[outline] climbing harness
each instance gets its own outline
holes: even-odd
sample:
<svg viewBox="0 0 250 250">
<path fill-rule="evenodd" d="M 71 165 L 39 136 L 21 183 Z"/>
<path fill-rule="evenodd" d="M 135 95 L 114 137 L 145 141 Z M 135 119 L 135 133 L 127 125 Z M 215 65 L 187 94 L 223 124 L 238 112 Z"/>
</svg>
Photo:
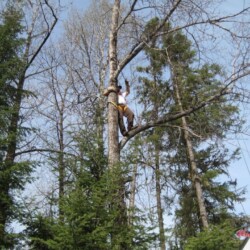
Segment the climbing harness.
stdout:
<svg viewBox="0 0 250 250">
<path fill-rule="evenodd" d="M 109 103 L 110 103 L 114 106 L 119 110 L 125 112 L 127 108 L 127 105 L 119 104 L 118 105 L 112 101 L 109 101 Z"/>
</svg>

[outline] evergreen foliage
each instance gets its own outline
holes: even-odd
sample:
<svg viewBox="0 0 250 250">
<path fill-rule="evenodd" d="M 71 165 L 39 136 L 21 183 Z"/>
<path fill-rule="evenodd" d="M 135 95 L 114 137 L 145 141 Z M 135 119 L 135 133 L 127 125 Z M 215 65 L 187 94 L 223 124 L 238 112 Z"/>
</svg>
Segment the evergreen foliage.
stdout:
<svg viewBox="0 0 250 250">
<path fill-rule="evenodd" d="M 175 101 L 174 89 L 171 81 L 173 78 L 178 79 L 179 83 L 181 100 L 184 110 L 191 108 L 217 92 L 224 87 L 220 79 L 223 74 L 220 66 L 215 64 L 204 64 L 200 68 L 196 67 L 196 54 L 192 47 L 191 42 L 180 32 L 176 32 L 162 37 L 152 42 L 151 46 L 144 50 L 150 63 L 147 67 L 139 67 L 138 71 L 143 75 L 139 78 L 142 84 L 138 90 L 140 101 L 145 106 L 143 117 L 146 121 L 154 119 L 156 114 L 154 107 L 157 106 L 161 112 L 158 114 L 164 114 L 167 110 L 171 113 L 179 112 L 179 108 Z M 239 113 L 238 107 L 232 104 L 229 97 L 222 97 L 221 99 L 190 115 L 185 118 L 187 122 L 191 135 L 190 139 L 194 147 L 195 156 L 195 160 L 199 168 L 198 173 L 201 179 L 206 209 L 208 214 L 209 222 L 213 225 L 222 223 L 228 218 L 234 217 L 229 211 L 233 211 L 235 202 L 240 201 L 243 193 L 235 192 L 234 186 L 227 182 L 222 183 L 218 181 L 219 176 L 227 175 L 227 167 L 233 160 L 237 158 L 238 151 L 231 152 L 220 142 L 230 130 L 239 131 L 242 123 Z M 155 130 L 159 140 L 164 144 L 164 140 L 167 140 L 167 146 L 168 153 L 161 156 L 167 160 L 170 169 L 174 169 L 176 178 L 172 178 L 171 182 L 174 182 L 175 190 L 179 196 L 179 202 L 180 208 L 177 208 L 175 213 L 176 217 L 175 233 L 177 238 L 180 238 L 180 243 L 186 240 L 191 236 L 195 236 L 201 229 L 199 217 L 199 211 L 194 187 L 190 178 L 189 161 L 186 154 L 187 150 L 183 137 L 180 119 L 171 124 L 172 128 L 162 128 L 159 134 L 159 130 Z M 153 19 L 148 25 L 148 29 L 153 29 L 158 24 L 158 20 Z M 163 29 L 164 32 L 171 25 L 167 24 Z M 148 136 L 148 141 L 152 142 L 152 138 Z M 162 153 L 165 148 L 161 146 Z"/>
<path fill-rule="evenodd" d="M 62 202 L 63 221 L 57 218 L 49 217 L 38 215 L 32 219 L 28 219 L 25 223 L 27 226 L 26 234 L 30 240 L 29 244 L 32 249 L 39 249 L 36 247 L 41 247 L 41 249 L 51 249 L 55 250 L 68 249 L 82 249 L 86 250 L 111 249 L 116 249 L 119 244 L 126 244 L 126 249 L 146 249 L 150 241 L 150 235 L 146 233 L 140 223 L 132 227 L 125 225 L 121 225 L 117 223 L 117 218 L 120 204 L 113 201 L 118 201 L 117 192 L 120 188 L 120 176 L 125 176 L 125 172 L 119 167 L 111 171 L 107 170 L 97 177 L 93 169 L 99 164 L 97 163 L 106 161 L 96 155 L 95 161 L 82 160 L 80 164 L 75 165 L 71 161 L 72 173 L 74 173 L 73 182 L 67 185 L 67 190 Z M 83 146 L 84 142 L 82 145 L 85 149 L 88 148 L 89 153 L 85 151 L 86 155 L 90 155 L 96 150 Z M 118 236 L 115 242 L 111 240 L 114 233 Z M 93 165 L 94 161 L 97 165 Z"/>
<path fill-rule="evenodd" d="M 117 200 L 123 202 L 124 194 L 120 193 L 121 185 L 125 185 L 127 173 L 127 167 L 123 164 L 111 170 L 107 169 L 107 159 L 100 147 L 99 138 L 94 134 L 92 130 L 82 130 L 75 139 L 77 143 L 79 152 L 83 157 L 78 158 L 65 156 L 64 160 L 66 168 L 66 173 L 65 192 L 60 202 L 62 216 L 63 220 L 57 215 L 37 214 L 36 208 L 24 222 L 27 227 L 26 233 L 27 241 L 32 250 L 40 247 L 43 249 L 105 249 L 116 249 L 118 245 L 125 244 L 127 249 L 146 249 L 151 239 L 149 234 L 145 232 L 140 222 L 141 218 L 135 218 L 136 224 L 133 228 L 127 224 L 122 225 L 116 222 L 119 215 L 121 203 Z M 112 238 L 114 233 L 116 236 L 116 242 Z"/>
<path fill-rule="evenodd" d="M 17 219 L 19 212 L 19 206 L 15 196 L 17 190 L 23 190 L 26 183 L 30 180 L 29 176 L 32 169 L 32 165 L 30 161 L 14 162 L 6 157 L 8 149 L 12 145 L 17 145 L 27 135 L 28 131 L 19 126 L 15 132 L 11 126 L 11 120 L 14 114 L 16 114 L 16 97 L 19 91 L 16 87 L 16 82 L 22 72 L 23 66 L 23 62 L 21 58 L 24 40 L 21 36 L 23 31 L 22 22 L 22 13 L 9 4 L 6 10 L 1 13 L 0 22 L 0 125 L 0 145 L 0 201 L 0 246 L 11 247 L 15 239 L 5 231 L 8 224 L 15 219 Z"/>
<path fill-rule="evenodd" d="M 46 217 L 39 213 L 36 217 L 31 219 L 32 220 L 27 221 L 25 232 L 29 237 L 29 241 L 28 246 L 29 244 L 30 249 L 35 249 L 48 250 L 50 249 L 47 244 L 46 242 L 54 238 L 53 226 L 54 224 L 53 218 L 49 217 Z"/>
<path fill-rule="evenodd" d="M 14 86 L 14 82 L 18 77 L 21 68 L 23 64 L 19 56 L 21 51 L 24 40 L 20 36 L 22 32 L 23 28 L 21 24 L 22 16 L 20 12 L 16 10 L 12 7 L 2 12 L 0 18 L 0 119 L 1 127 L 0 125 L 1 135 L 1 149 L 2 155 L 6 147 L 6 138 L 8 130 L 9 122 L 10 117 L 12 113 L 13 100 L 16 93 L 16 90 Z"/>
<path fill-rule="evenodd" d="M 211 226 L 210 229 L 204 231 L 200 233 L 195 237 L 193 237 L 189 238 L 187 245 L 186 243 L 184 249 L 187 250 L 191 250 L 195 249 L 200 250 L 222 250 L 226 249 L 231 250 L 235 250 L 239 249 L 241 242 L 234 235 L 235 230 L 233 225 L 229 221 L 225 221 L 221 224 L 216 226 Z"/>
</svg>

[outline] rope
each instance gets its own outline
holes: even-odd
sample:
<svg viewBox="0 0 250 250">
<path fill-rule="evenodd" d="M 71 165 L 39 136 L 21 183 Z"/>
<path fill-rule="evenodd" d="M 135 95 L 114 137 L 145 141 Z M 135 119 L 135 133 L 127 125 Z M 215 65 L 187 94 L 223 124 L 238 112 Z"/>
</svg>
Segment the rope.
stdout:
<svg viewBox="0 0 250 250">
<path fill-rule="evenodd" d="M 112 101 L 107 102 L 113 104 L 118 110 L 118 105 Z"/>
<path fill-rule="evenodd" d="M 110 103 L 114 106 L 115 106 L 118 111 L 118 109 L 124 112 L 127 108 L 127 106 L 125 105 L 123 106 L 118 104 L 118 105 L 112 101 L 107 102 Z"/>
</svg>

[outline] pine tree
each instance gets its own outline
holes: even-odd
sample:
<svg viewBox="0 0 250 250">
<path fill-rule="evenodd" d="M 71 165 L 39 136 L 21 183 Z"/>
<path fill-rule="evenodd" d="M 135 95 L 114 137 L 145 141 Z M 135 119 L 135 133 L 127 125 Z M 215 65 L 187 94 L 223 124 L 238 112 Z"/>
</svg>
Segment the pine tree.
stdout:
<svg viewBox="0 0 250 250">
<path fill-rule="evenodd" d="M 23 95 L 23 92 L 15 88 L 14 82 L 19 77 L 23 64 L 20 55 L 24 40 L 21 38 L 22 28 L 21 22 L 22 18 L 20 12 L 11 6 L 8 6 L 7 10 L 1 13 L 0 36 L 0 109 L 1 135 L 0 139 L 1 145 L 0 153 L 1 157 L 0 168 L 0 230 L 0 246 L 7 247 L 13 243 L 8 239 L 6 229 L 7 224 L 15 217 L 15 208 L 16 204 L 13 191 L 23 189 L 30 172 L 30 164 L 27 162 L 15 163 L 10 160 L 10 151 L 13 154 L 12 148 L 15 148 L 21 137 L 25 135 L 25 131 L 21 127 L 17 127 L 15 131 L 13 130 L 12 119 L 16 112 L 15 108 L 15 103 L 17 96 Z"/>
<path fill-rule="evenodd" d="M 57 22 L 57 18 L 52 7 L 47 1 L 40 5 L 35 6 L 30 2 L 27 4 L 17 4 L 16 1 L 6 1 L 6 11 L 2 12 L 1 23 L 1 39 L 0 43 L 1 55 L 1 84 L 6 94 L 1 100 L 5 100 L 5 107 L 8 112 L 4 115 L 6 119 L 5 122 L 4 147 L 3 152 L 4 156 L 1 163 L 0 201 L 1 205 L 0 214 L 0 236 L 1 246 L 8 247 L 8 243 L 13 244 L 7 238 L 7 228 L 13 221 L 21 219 L 18 217 L 22 214 L 20 202 L 16 196 L 17 192 L 23 190 L 27 182 L 31 181 L 31 175 L 34 165 L 29 159 L 25 161 L 20 161 L 16 156 L 24 154 L 20 149 L 26 141 L 25 140 L 32 130 L 24 126 L 25 118 L 24 113 L 22 108 L 25 98 L 33 95 L 32 92 L 25 89 L 26 79 L 32 75 L 31 67 L 48 39 Z M 29 9 L 36 8 L 36 14 L 31 18 L 27 18 L 24 23 L 24 16 L 25 8 Z M 44 24 L 44 30 L 37 32 L 38 27 L 42 29 L 40 25 L 38 26 L 35 24 L 38 19 Z M 38 13 L 37 6 L 42 9 L 43 14 L 38 17 Z M 32 26 L 29 30 L 30 21 Z M 29 76 L 26 75 L 29 70 Z M 28 26 L 24 28 L 24 24 Z M 37 75 L 37 71 L 33 74 Z"/>
<path fill-rule="evenodd" d="M 198 250 L 208 250 L 212 249 L 217 250 L 221 250 L 226 249 L 231 250 L 240 249 L 240 245 L 242 244 L 235 236 L 234 238 L 235 229 L 234 224 L 229 222 L 230 221 L 225 221 L 219 225 L 213 226 L 212 225 L 210 229 L 200 233 L 197 237 L 192 237 L 189 239 L 187 244 L 186 244 L 184 249 L 187 250 L 197 249 Z"/>
<path fill-rule="evenodd" d="M 191 227 L 190 223 L 193 221 L 194 231 L 207 228 L 210 224 L 219 223 L 223 223 L 227 217 L 231 217 L 230 213 L 233 209 L 234 203 L 240 199 L 240 194 L 235 192 L 230 186 L 214 181 L 217 177 L 227 173 L 227 167 L 235 158 L 237 154 L 237 150 L 231 153 L 217 142 L 223 140 L 230 129 L 239 128 L 241 121 L 238 108 L 231 103 L 230 97 L 225 96 L 207 106 L 203 109 L 187 117 L 182 117 L 179 124 L 180 128 L 180 141 L 174 156 L 178 163 L 178 158 L 185 159 L 185 167 L 180 170 L 187 174 L 185 178 L 190 180 L 190 183 L 186 182 L 181 201 L 187 201 L 182 204 L 182 209 L 188 217 L 186 221 L 189 229 L 186 231 L 189 235 Z M 221 68 L 215 64 L 210 65 L 206 64 L 199 69 L 195 68 L 195 54 L 191 49 L 191 45 L 185 36 L 179 33 L 171 39 L 178 41 L 173 48 L 169 47 L 167 51 L 168 62 L 172 72 L 172 81 L 173 85 L 174 99 L 178 109 L 187 109 L 199 101 L 216 91 L 224 88 L 223 83 L 218 80 L 222 74 Z M 169 44 L 169 39 L 166 37 L 165 44 Z M 184 223 L 182 220 L 181 224 L 182 232 Z M 213 144 L 211 140 L 216 140 Z M 214 218 L 221 219 L 216 221 Z"/>
<path fill-rule="evenodd" d="M 64 219 L 62 222 L 59 216 L 35 214 L 26 220 L 25 224 L 27 227 L 26 233 L 30 247 L 34 250 L 38 245 L 44 249 L 111 249 L 122 242 L 132 249 L 146 249 L 142 247 L 147 245 L 148 239 L 146 234 L 140 225 L 132 227 L 121 227 L 117 222 L 117 212 L 120 204 L 115 204 L 113 201 L 117 199 L 115 191 L 119 189 L 120 182 L 114 182 L 117 176 L 123 176 L 127 173 L 111 171 L 107 169 L 106 157 L 98 154 L 98 138 L 93 133 L 90 137 L 90 131 L 85 131 L 88 136 L 88 142 L 79 137 L 78 140 L 80 151 L 84 152 L 84 158 L 76 158 L 68 159 L 67 164 L 70 168 L 70 176 L 68 176 L 68 180 L 65 184 L 65 194 L 61 201 L 61 208 Z M 112 233 L 116 233 L 119 229 L 120 237 L 116 243 L 111 241 Z M 112 209 L 109 205 L 112 204 Z"/>
<path fill-rule="evenodd" d="M 240 124 L 237 107 L 231 104 L 225 96 L 224 98 L 187 117 L 183 117 L 177 121 L 172 123 L 173 129 L 164 129 L 168 136 L 169 153 L 168 159 L 169 167 L 176 170 L 177 183 L 175 184 L 176 190 L 180 197 L 180 208 L 176 212 L 177 218 L 181 220 L 175 226 L 179 227 L 177 235 L 183 241 L 204 227 L 208 227 L 208 222 L 213 223 L 221 223 L 227 218 L 231 217 L 229 211 L 232 210 L 234 202 L 240 199 L 240 194 L 235 194 L 228 184 L 215 182 L 215 178 L 226 173 L 228 164 L 236 157 L 237 151 L 230 156 L 227 156 L 227 149 L 223 150 L 222 146 L 216 143 L 211 143 L 210 138 L 223 139 L 229 129 L 236 127 Z M 140 67 L 139 71 L 145 73 L 150 77 L 140 77 L 143 84 L 143 88 L 140 87 L 138 93 L 142 96 L 141 101 L 147 108 L 145 119 L 149 119 L 156 114 L 153 108 L 159 101 L 164 108 L 166 102 L 170 112 L 174 112 L 183 111 L 193 106 L 204 98 L 223 87 L 223 84 L 218 80 L 221 73 L 220 67 L 214 64 L 210 65 L 206 64 L 199 69 L 195 67 L 195 51 L 191 50 L 191 42 L 180 32 L 163 37 L 151 44 L 151 47 L 145 50 L 150 63 L 148 67 Z M 157 24 L 158 20 L 152 20 L 147 27 L 151 28 Z M 169 80 L 162 80 L 167 74 L 163 72 L 170 72 Z M 197 187 L 199 188 L 199 192 L 204 198 L 195 197 L 197 194 Z M 201 216 L 204 212 L 204 221 L 202 225 Z M 207 141 L 213 146 L 207 146 L 205 141 Z M 158 132 L 159 138 L 164 137 Z M 195 163 L 195 168 L 189 165 Z M 201 213 L 201 203 L 203 207 Z M 182 235 L 185 231 L 187 235 Z"/>
</svg>

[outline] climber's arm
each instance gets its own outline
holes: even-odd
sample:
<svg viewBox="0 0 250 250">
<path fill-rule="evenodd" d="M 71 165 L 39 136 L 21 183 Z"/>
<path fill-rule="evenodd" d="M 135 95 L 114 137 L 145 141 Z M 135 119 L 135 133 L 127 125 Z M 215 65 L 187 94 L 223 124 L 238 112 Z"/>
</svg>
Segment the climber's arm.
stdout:
<svg viewBox="0 0 250 250">
<path fill-rule="evenodd" d="M 127 79 L 125 79 L 126 91 L 126 96 L 130 94 L 130 87 L 129 83 Z"/>
</svg>

